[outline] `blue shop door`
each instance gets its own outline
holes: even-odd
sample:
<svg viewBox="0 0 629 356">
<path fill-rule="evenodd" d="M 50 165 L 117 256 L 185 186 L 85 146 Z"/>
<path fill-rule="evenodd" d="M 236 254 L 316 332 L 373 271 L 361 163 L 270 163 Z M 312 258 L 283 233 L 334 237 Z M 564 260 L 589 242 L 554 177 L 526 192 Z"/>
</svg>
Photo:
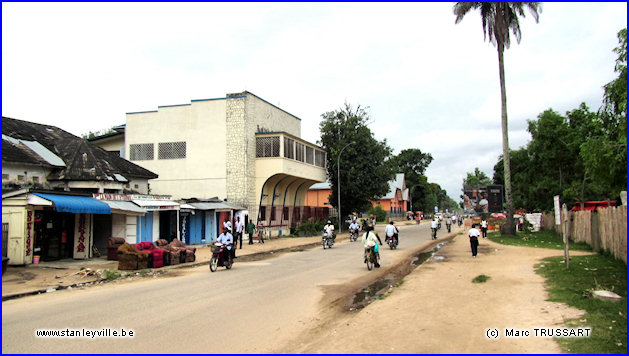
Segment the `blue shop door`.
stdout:
<svg viewBox="0 0 629 356">
<path fill-rule="evenodd" d="M 137 230 L 138 242 L 142 242 L 146 241 L 151 242 L 153 241 L 152 237 L 153 227 L 153 212 L 147 212 L 145 215 L 138 218 Z"/>
<path fill-rule="evenodd" d="M 189 216 L 190 223 L 189 228 L 189 240 L 188 244 L 201 244 L 203 236 L 203 229 L 204 211 L 198 211 L 193 215 Z"/>
<path fill-rule="evenodd" d="M 206 243 L 211 243 L 215 241 L 218 235 L 215 233 L 216 229 L 216 224 L 215 213 L 212 211 L 206 211 L 205 218 L 205 227 L 204 231 L 205 235 L 205 239 Z"/>
</svg>

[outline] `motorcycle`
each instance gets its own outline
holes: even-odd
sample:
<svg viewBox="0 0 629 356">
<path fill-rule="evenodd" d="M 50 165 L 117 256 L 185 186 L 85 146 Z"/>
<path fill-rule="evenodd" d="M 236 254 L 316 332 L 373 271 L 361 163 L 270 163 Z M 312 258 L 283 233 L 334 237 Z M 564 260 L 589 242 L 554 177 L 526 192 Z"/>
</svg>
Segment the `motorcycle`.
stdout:
<svg viewBox="0 0 629 356">
<path fill-rule="evenodd" d="M 358 235 L 358 231 L 353 229 L 351 230 L 350 231 L 349 238 L 350 242 L 353 242 L 357 240 Z"/>
<path fill-rule="evenodd" d="M 226 245 L 219 242 L 215 242 L 212 246 L 212 257 L 210 261 L 209 266 L 211 272 L 215 272 L 219 266 L 223 266 L 227 269 L 231 269 L 233 262 L 230 251 L 226 249 Z"/>
<path fill-rule="evenodd" d="M 397 248 L 398 242 L 398 234 L 396 234 L 392 237 L 387 237 L 386 242 L 389 246 L 391 250 Z"/>
<path fill-rule="evenodd" d="M 322 241 L 323 249 L 330 248 L 332 247 L 334 243 L 334 239 L 333 236 L 328 236 L 328 234 L 324 232 L 322 237 Z"/>
</svg>

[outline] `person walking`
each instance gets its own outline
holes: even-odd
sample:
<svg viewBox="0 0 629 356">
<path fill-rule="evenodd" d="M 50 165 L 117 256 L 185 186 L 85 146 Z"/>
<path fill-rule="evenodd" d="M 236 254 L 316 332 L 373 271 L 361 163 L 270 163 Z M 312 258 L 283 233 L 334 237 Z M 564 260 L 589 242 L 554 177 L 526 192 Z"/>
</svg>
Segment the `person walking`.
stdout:
<svg viewBox="0 0 629 356">
<path fill-rule="evenodd" d="M 485 218 L 481 221 L 481 225 L 482 237 L 485 238 L 486 238 L 487 234 L 488 224 Z"/>
<path fill-rule="evenodd" d="M 473 258 L 476 258 L 477 254 L 478 246 L 478 237 L 480 236 L 480 232 L 476 228 L 476 224 L 472 224 L 472 226 L 468 233 L 469 241 L 470 239 L 471 250 Z"/>
<path fill-rule="evenodd" d="M 247 225 L 247 230 L 249 237 L 249 245 L 252 245 L 253 243 L 253 237 L 255 230 L 255 225 L 252 221 L 250 219 Z"/>
<path fill-rule="evenodd" d="M 445 221 L 448 233 L 452 232 L 451 231 L 451 229 L 452 221 L 450 216 L 447 216 L 445 219 Z"/>
<path fill-rule="evenodd" d="M 438 226 L 437 217 L 433 217 L 433 219 L 431 222 L 432 239 L 434 240 L 437 239 L 437 234 Z"/>
<path fill-rule="evenodd" d="M 240 220 L 240 216 L 237 216 L 236 219 L 234 226 L 235 228 L 235 244 L 239 244 L 237 243 L 240 242 L 240 249 L 242 249 L 242 244 L 244 228 L 244 224 L 245 223 Z"/>
<path fill-rule="evenodd" d="M 259 243 L 264 243 L 263 235 L 264 229 L 264 225 L 262 221 L 263 220 L 258 220 L 257 230 L 258 230 Z"/>
</svg>

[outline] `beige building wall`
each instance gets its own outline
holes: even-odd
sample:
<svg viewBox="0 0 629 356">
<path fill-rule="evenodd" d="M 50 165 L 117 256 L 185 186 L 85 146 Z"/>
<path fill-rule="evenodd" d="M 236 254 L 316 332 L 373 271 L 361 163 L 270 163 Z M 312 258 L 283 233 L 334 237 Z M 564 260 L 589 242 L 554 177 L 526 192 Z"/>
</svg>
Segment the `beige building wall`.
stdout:
<svg viewBox="0 0 629 356">
<path fill-rule="evenodd" d="M 226 197 L 226 129 L 225 122 L 226 100 L 201 100 L 185 105 L 159 107 L 158 111 L 137 113 L 128 113 L 125 132 L 125 158 L 147 169 L 157 173 L 160 177 L 150 182 L 150 194 L 158 194 L 171 195 L 174 199 L 189 198 L 194 194 L 196 198 Z M 158 151 L 159 143 L 186 142 L 186 159 L 159 159 Z M 150 160 L 130 160 L 130 148 L 131 144 L 153 144 L 154 159 Z"/>
</svg>

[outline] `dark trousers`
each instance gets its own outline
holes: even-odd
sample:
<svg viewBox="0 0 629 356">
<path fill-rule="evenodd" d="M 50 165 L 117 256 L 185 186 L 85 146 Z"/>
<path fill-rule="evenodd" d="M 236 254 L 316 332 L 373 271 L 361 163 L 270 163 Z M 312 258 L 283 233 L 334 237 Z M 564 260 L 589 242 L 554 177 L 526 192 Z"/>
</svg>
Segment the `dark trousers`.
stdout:
<svg viewBox="0 0 629 356">
<path fill-rule="evenodd" d="M 487 234 L 487 228 L 485 227 L 481 227 L 482 234 L 483 238 L 486 238 Z"/>
<path fill-rule="evenodd" d="M 235 246 L 239 244 L 237 243 L 240 242 L 240 249 L 242 249 L 242 232 L 236 232 L 235 235 Z"/>
<path fill-rule="evenodd" d="M 472 255 L 475 256 L 477 255 L 478 244 L 478 240 L 475 236 L 474 238 L 470 238 L 470 242 L 471 246 Z"/>
<path fill-rule="evenodd" d="M 253 244 L 253 234 L 252 232 L 248 234 L 249 238 L 249 244 Z"/>
</svg>

